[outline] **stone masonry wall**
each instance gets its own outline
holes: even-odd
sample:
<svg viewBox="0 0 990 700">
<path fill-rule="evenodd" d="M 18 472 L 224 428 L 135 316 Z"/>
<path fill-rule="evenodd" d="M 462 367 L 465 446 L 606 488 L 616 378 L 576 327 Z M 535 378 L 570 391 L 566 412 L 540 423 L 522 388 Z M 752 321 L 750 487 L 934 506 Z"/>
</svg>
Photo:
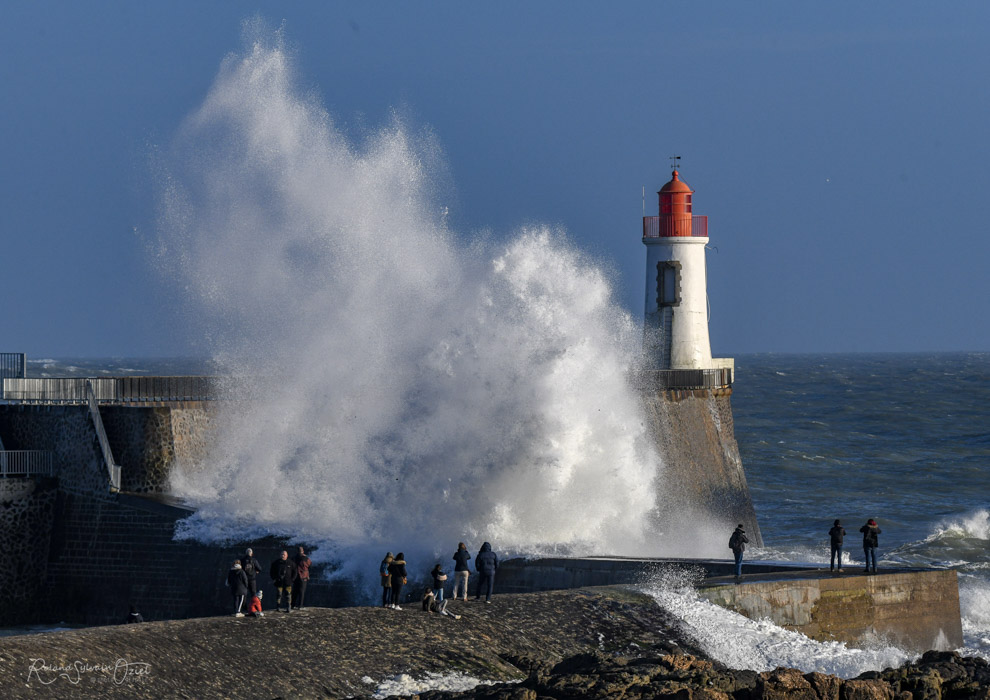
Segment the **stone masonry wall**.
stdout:
<svg viewBox="0 0 990 700">
<path fill-rule="evenodd" d="M 176 464 L 187 470 L 203 468 L 209 455 L 209 450 L 215 436 L 217 406 L 206 402 L 184 404 L 171 408 L 172 434 L 174 455 Z"/>
<path fill-rule="evenodd" d="M 43 595 L 56 490 L 55 480 L 50 478 L 15 478 L 0 480 L 0 593 L 0 621 L 7 625 L 31 622 L 33 613 L 39 608 L 40 599 Z"/>
<path fill-rule="evenodd" d="M 751 544 L 762 545 L 761 535 L 734 434 L 734 424 L 728 392 L 695 390 L 658 392 L 644 397 L 647 418 L 665 467 L 660 500 L 661 511 L 659 515 L 662 529 L 675 532 L 684 527 L 684 523 L 677 520 L 684 504 L 690 504 L 702 514 L 723 521 L 728 529 L 725 535 L 726 542 L 735 523 L 744 523 Z"/>
<path fill-rule="evenodd" d="M 224 585 L 232 561 L 240 557 L 249 543 L 209 544 L 173 540 L 176 522 L 191 512 L 127 493 L 98 496 L 60 493 L 54 507 L 55 520 L 47 569 L 47 599 L 37 612 L 35 622 L 64 622 L 97 625 L 119 623 L 126 617 L 129 604 L 135 604 L 147 620 L 176 619 L 232 613 L 230 590 Z M 355 592 L 346 584 L 314 580 L 307 590 L 307 603 L 320 606 L 339 606 L 356 602 Z M 267 611 L 274 606 L 274 591 L 268 578 L 268 567 L 286 545 L 272 537 L 250 544 L 264 570 L 258 579 L 265 593 L 264 606 Z M 319 580 L 321 567 L 313 567 L 314 578 Z"/>
<path fill-rule="evenodd" d="M 86 406 L 0 405 L 0 432 L 7 450 L 45 450 L 53 452 L 53 461 L 60 489 L 74 493 L 88 493 L 101 494 L 109 491 L 109 477 L 90 415 Z"/>
</svg>

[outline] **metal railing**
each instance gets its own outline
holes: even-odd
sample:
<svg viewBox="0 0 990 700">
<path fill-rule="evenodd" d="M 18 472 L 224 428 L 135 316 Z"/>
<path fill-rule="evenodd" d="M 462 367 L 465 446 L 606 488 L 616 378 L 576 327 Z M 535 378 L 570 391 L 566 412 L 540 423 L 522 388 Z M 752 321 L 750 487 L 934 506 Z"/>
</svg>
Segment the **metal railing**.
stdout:
<svg viewBox="0 0 990 700">
<path fill-rule="evenodd" d="M 113 403 L 120 404 L 150 402 L 172 402 L 213 400 L 219 398 L 219 378 L 210 376 L 134 377 L 73 378 L 4 378 L 0 398 L 5 401 L 31 403 L 69 403 L 80 404 L 88 402 L 90 388 L 97 403 Z"/>
<path fill-rule="evenodd" d="M 673 219 L 665 217 L 662 221 L 660 216 L 651 216 L 649 217 L 643 217 L 643 238 L 655 238 L 674 237 Z M 691 217 L 692 225 L 692 232 L 691 237 L 708 237 L 708 217 L 705 215 L 696 215 Z"/>
<path fill-rule="evenodd" d="M 90 381 L 86 380 L 87 401 L 90 413 L 97 435 L 106 466 L 108 470 L 108 475 L 112 488 L 120 490 L 120 467 L 115 463 L 96 400 L 95 392 Z"/>
<path fill-rule="evenodd" d="M 716 369 L 678 369 L 645 371 L 641 373 L 644 381 L 644 385 L 657 390 L 680 389 L 709 389 L 730 388 L 732 384 L 732 369 L 726 368 L 718 368 Z"/>
<path fill-rule="evenodd" d="M 0 353 L 0 378 L 10 377 L 13 378 L 22 378 L 26 377 L 26 370 L 27 362 L 25 353 Z"/>
<path fill-rule="evenodd" d="M 24 476 L 54 476 L 53 452 L 49 451 L 25 450 L 0 450 L 0 477 L 4 478 Z"/>
</svg>

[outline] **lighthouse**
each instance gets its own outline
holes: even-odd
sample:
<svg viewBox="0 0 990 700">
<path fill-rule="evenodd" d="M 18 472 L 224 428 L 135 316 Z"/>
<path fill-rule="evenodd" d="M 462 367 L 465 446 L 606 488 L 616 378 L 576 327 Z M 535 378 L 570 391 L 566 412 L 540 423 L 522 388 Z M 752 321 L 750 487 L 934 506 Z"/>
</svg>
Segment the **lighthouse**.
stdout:
<svg viewBox="0 0 990 700">
<path fill-rule="evenodd" d="M 656 525 L 661 532 L 683 529 L 685 513 L 707 514 L 709 521 L 729 531 L 735 523 L 743 523 L 752 543 L 763 543 L 734 434 L 731 403 L 734 363 L 732 358 L 713 358 L 709 341 L 706 252 L 708 241 L 708 218 L 693 212 L 693 191 L 674 168 L 670 179 L 659 191 L 659 215 L 643 217 L 642 243 L 647 247 L 643 371 L 639 373 L 642 396 L 650 433 L 665 467 L 664 478 L 658 481 Z"/>
<path fill-rule="evenodd" d="M 693 191 L 674 169 L 670 180 L 659 191 L 659 215 L 643 217 L 643 240 L 647 250 L 644 340 L 645 368 L 649 370 L 708 370 L 731 367 L 731 361 L 712 359 L 708 327 L 708 307 L 705 250 L 709 241 L 707 217 L 693 214 Z"/>
</svg>

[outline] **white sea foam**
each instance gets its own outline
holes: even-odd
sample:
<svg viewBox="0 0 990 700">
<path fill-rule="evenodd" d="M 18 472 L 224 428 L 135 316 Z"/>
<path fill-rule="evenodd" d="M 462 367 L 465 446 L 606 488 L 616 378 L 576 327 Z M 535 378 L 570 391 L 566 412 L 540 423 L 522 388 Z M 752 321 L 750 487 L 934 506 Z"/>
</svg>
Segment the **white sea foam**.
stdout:
<svg viewBox="0 0 990 700">
<path fill-rule="evenodd" d="M 462 239 L 449 229 L 432 183 L 438 148 L 395 121 L 358 145 L 348 142 L 317 102 L 295 91 L 288 56 L 281 46 L 254 39 L 245 53 L 228 57 L 203 105 L 187 122 L 166 157 L 160 259 L 166 272 L 187 290 L 237 394 L 253 398 L 228 405 L 207 468 L 179 470 L 172 488 L 200 508 L 179 534 L 208 540 L 266 531 L 288 533 L 346 550 L 418 550 L 420 560 L 450 555 L 457 542 L 490 540 L 502 551 L 658 555 L 663 543 L 649 532 L 662 473 L 627 374 L 637 363 L 641 336 L 637 324 L 615 304 L 609 279 L 595 263 L 572 247 L 563 231 L 537 226 L 523 229 L 506 242 Z M 708 543 L 696 543 L 695 553 L 709 556 Z"/>
<path fill-rule="evenodd" d="M 906 652 L 879 639 L 863 648 L 852 648 L 840 642 L 817 642 L 800 633 L 786 630 L 767 620 L 752 620 L 700 598 L 694 588 L 692 575 L 682 570 L 668 569 L 657 574 L 645 589 L 664 608 L 679 618 L 684 632 L 691 637 L 706 654 L 732 668 L 766 671 L 782 666 L 796 668 L 805 672 L 818 671 L 850 679 L 866 671 L 895 667 L 913 659 Z"/>
<path fill-rule="evenodd" d="M 456 672 L 443 674 L 432 672 L 427 672 L 421 678 L 416 678 L 408 674 L 399 674 L 378 683 L 372 698 L 386 698 L 392 696 L 407 696 L 432 690 L 459 692 L 470 690 L 480 685 L 492 685 L 494 681 L 487 681 Z M 375 684 L 374 680 L 366 676 L 361 680 L 367 684 Z"/>
</svg>

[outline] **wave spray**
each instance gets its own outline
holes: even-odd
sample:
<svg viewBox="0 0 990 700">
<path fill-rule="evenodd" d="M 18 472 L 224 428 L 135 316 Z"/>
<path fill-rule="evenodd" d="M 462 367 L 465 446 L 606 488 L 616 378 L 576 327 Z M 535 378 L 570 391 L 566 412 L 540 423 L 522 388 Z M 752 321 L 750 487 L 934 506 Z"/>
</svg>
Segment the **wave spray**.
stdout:
<svg viewBox="0 0 990 700">
<path fill-rule="evenodd" d="M 237 400 L 224 403 L 215 445 L 204 466 L 179 468 L 172 488 L 200 508 L 185 525 L 185 535 L 208 540 L 273 532 L 330 544 L 330 550 L 363 548 L 452 552 L 458 541 L 491 540 L 501 552 L 654 554 L 649 523 L 656 508 L 661 465 L 645 431 L 639 399 L 627 380 L 639 357 L 641 330 L 615 303 L 608 277 L 568 243 L 564 233 L 544 227 L 522 228 L 507 242 L 462 239 L 449 229 L 431 177 L 438 150 L 430 138 L 415 138 L 398 118 L 357 145 L 349 142 L 319 104 L 296 89 L 289 57 L 278 41 L 250 40 L 244 53 L 226 58 L 204 103 L 188 119 L 166 155 L 160 259 L 189 295 Z"/>
</svg>

